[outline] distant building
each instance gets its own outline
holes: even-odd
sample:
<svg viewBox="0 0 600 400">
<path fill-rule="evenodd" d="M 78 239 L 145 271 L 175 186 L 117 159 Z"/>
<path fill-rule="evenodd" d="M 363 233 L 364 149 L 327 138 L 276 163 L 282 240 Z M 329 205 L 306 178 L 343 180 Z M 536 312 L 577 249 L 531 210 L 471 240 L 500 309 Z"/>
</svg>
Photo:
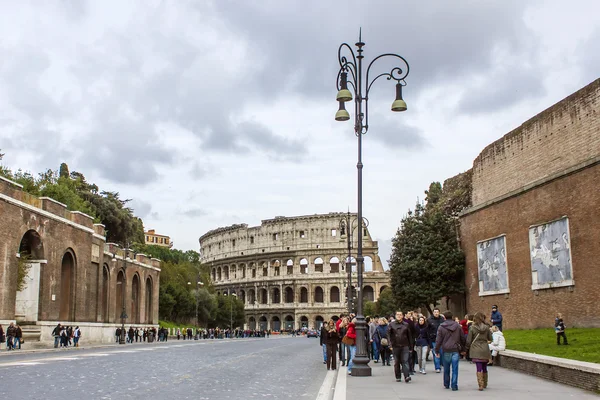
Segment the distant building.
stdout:
<svg viewBox="0 0 600 400">
<path fill-rule="evenodd" d="M 173 242 L 170 241 L 170 237 L 165 235 L 156 234 L 154 230 L 150 230 L 145 233 L 145 245 L 153 245 L 172 248 Z"/>
</svg>

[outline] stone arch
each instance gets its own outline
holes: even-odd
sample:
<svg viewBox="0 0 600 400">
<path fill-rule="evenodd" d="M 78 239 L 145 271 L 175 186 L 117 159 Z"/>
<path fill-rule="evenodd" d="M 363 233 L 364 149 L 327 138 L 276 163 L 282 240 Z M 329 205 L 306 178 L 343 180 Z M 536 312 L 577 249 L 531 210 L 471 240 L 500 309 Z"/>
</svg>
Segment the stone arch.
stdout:
<svg viewBox="0 0 600 400">
<path fill-rule="evenodd" d="M 240 292 L 239 298 L 245 305 L 246 303 L 246 294 L 245 290 L 241 289 Z"/>
<path fill-rule="evenodd" d="M 217 281 L 221 281 L 222 279 L 222 269 L 223 268 L 219 267 L 217 269 Z"/>
<path fill-rule="evenodd" d="M 329 261 L 330 269 L 330 273 L 337 273 L 339 272 L 339 268 L 340 262 L 338 257 L 334 256 L 332 257 L 331 257 Z"/>
<path fill-rule="evenodd" d="M 369 256 L 365 256 L 364 259 L 364 270 L 365 272 L 369 272 L 373 271 L 373 259 Z"/>
<path fill-rule="evenodd" d="M 381 294 L 384 290 L 388 288 L 388 286 L 386 285 L 382 285 L 384 286 L 381 286 L 379 294 L 381 295 Z"/>
<path fill-rule="evenodd" d="M 259 300 L 260 304 L 267 304 L 268 302 L 268 294 L 267 289 L 263 288 L 259 290 Z"/>
<path fill-rule="evenodd" d="M 101 289 L 100 293 L 101 299 L 100 306 L 101 316 L 100 320 L 103 322 L 109 322 L 109 310 L 110 288 L 110 269 L 108 265 L 104 264 L 102 268 Z"/>
<path fill-rule="evenodd" d="M 294 303 L 294 292 L 293 288 L 288 286 L 288 287 L 285 288 L 285 295 L 284 300 L 285 298 L 285 303 Z"/>
<path fill-rule="evenodd" d="M 224 266 L 223 269 L 223 278 L 224 280 L 228 280 L 230 279 L 229 272 L 229 266 Z"/>
<path fill-rule="evenodd" d="M 301 316 L 300 321 L 300 327 L 303 328 L 308 328 L 308 326 L 309 320 L 307 316 Z"/>
<path fill-rule="evenodd" d="M 280 276 L 281 274 L 281 261 L 278 259 L 274 259 L 276 260 L 272 260 L 270 264 L 273 268 L 273 275 L 276 276 Z"/>
<path fill-rule="evenodd" d="M 300 261 L 300 273 L 303 274 L 307 274 L 308 270 L 308 261 L 306 258 L 302 258 Z"/>
<path fill-rule="evenodd" d="M 42 240 L 39 234 L 34 230 L 28 230 L 22 237 L 19 244 L 18 255 L 19 259 L 17 265 L 23 263 L 27 270 L 27 274 L 24 277 L 23 286 L 20 291 L 15 286 L 14 297 L 14 305 L 15 318 L 22 319 L 28 321 L 37 321 L 41 313 L 39 306 L 43 304 L 41 299 L 40 288 L 41 265 L 45 260 L 45 254 Z M 10 274 L 10 270 L 3 273 Z"/>
<path fill-rule="evenodd" d="M 262 331 L 266 330 L 268 326 L 266 315 L 265 317 L 264 315 L 259 318 L 259 329 Z"/>
<path fill-rule="evenodd" d="M 322 316 L 318 315 L 315 318 L 315 324 L 314 328 L 317 330 L 320 330 L 324 322 L 324 318 Z"/>
<path fill-rule="evenodd" d="M 319 257 L 318 257 L 314 259 L 315 272 L 324 272 L 324 268 L 323 267 L 324 263 L 323 258 Z"/>
<path fill-rule="evenodd" d="M 246 277 L 246 265 L 244 264 L 240 264 L 238 267 L 238 268 L 240 271 L 241 275 L 240 279 L 245 279 Z"/>
<path fill-rule="evenodd" d="M 126 278 L 124 270 L 120 269 L 117 274 L 115 293 L 116 294 L 115 309 L 115 321 L 120 321 L 121 317 L 121 313 L 123 312 L 125 295 L 126 287 Z"/>
<path fill-rule="evenodd" d="M 281 321 L 279 317 L 277 316 L 273 316 L 271 320 L 271 329 L 274 331 L 281 331 Z"/>
<path fill-rule="evenodd" d="M 367 285 L 363 287 L 363 301 L 371 301 L 371 302 L 375 300 L 374 295 L 374 291 L 372 286 Z"/>
<path fill-rule="evenodd" d="M 64 254 L 61 263 L 60 288 L 59 302 L 60 306 L 59 313 L 59 320 L 64 321 L 74 321 L 74 300 L 75 294 L 74 294 L 76 263 L 76 259 L 73 250 L 69 248 Z"/>
<path fill-rule="evenodd" d="M 352 272 L 357 272 L 356 260 L 355 257 L 350 257 L 350 261 L 348 261 L 348 257 L 346 257 L 345 260 L 345 270 L 348 271 L 348 265 L 351 264 L 352 268 Z"/>
<path fill-rule="evenodd" d="M 256 294 L 255 289 L 250 289 L 248 292 L 248 303 L 252 305 L 256 303 Z"/>
<path fill-rule="evenodd" d="M 281 296 L 280 289 L 276 287 L 274 289 L 273 287 L 271 302 L 273 304 L 277 304 L 281 303 Z"/>
<path fill-rule="evenodd" d="M 287 275 L 291 275 L 295 272 L 293 270 L 294 264 L 294 263 L 292 259 L 288 259 L 286 262 L 286 273 Z"/>
<path fill-rule="evenodd" d="M 300 292 L 300 303 L 308 303 L 308 291 L 306 287 L 301 287 Z"/>
<path fill-rule="evenodd" d="M 330 289 L 330 293 L 329 302 L 332 303 L 336 303 L 340 302 L 340 291 L 338 287 L 336 286 L 332 286 Z"/>
<path fill-rule="evenodd" d="M 151 324 L 154 322 L 153 319 L 153 281 L 151 276 L 148 276 L 146 280 L 145 301 L 145 311 L 146 315 L 145 319 L 145 323 Z"/>
<path fill-rule="evenodd" d="M 268 266 L 266 262 L 263 262 L 261 265 L 261 276 L 263 277 L 265 277 L 269 276 L 269 271 Z"/>
<path fill-rule="evenodd" d="M 216 268 L 213 268 L 211 272 L 211 277 L 213 282 L 216 281 Z"/>
<path fill-rule="evenodd" d="M 249 329 L 252 330 L 256 330 L 256 320 L 255 318 L 251 316 L 248 321 Z"/>
<path fill-rule="evenodd" d="M 140 279 L 137 271 L 133 276 L 131 286 L 131 305 L 130 309 L 131 311 L 131 315 L 129 320 L 131 323 L 140 324 L 140 288 Z"/>
<path fill-rule="evenodd" d="M 318 285 L 315 289 L 314 296 L 314 303 L 323 303 L 324 301 L 324 293 L 323 289 L 319 286 Z"/>
<path fill-rule="evenodd" d="M 287 315 L 284 320 L 284 329 L 287 330 L 293 330 L 294 328 L 294 319 L 293 315 Z"/>
</svg>

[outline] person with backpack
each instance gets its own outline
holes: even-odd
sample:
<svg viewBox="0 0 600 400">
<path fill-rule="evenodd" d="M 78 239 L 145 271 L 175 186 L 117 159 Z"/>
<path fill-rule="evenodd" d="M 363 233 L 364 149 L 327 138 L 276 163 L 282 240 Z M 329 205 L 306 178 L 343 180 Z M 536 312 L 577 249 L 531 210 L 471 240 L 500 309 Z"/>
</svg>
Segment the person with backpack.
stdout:
<svg viewBox="0 0 600 400">
<path fill-rule="evenodd" d="M 563 318 L 561 313 L 558 313 L 555 319 L 555 331 L 557 339 L 557 345 L 561 345 L 561 341 L 560 339 L 562 336 L 563 340 L 563 345 L 568 345 L 567 339 L 565 331 L 566 327 L 564 323 Z"/>
</svg>

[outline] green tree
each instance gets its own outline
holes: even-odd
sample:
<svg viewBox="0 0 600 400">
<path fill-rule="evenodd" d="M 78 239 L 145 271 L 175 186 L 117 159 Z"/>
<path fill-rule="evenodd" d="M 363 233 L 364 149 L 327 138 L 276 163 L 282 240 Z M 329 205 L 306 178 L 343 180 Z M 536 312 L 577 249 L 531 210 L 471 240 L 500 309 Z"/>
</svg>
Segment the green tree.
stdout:
<svg viewBox="0 0 600 400">
<path fill-rule="evenodd" d="M 68 166 L 65 162 L 61 163 L 59 170 L 59 176 L 65 178 L 69 178 L 70 175 Z"/>
<path fill-rule="evenodd" d="M 377 315 L 381 316 L 385 316 L 394 315 L 398 308 L 396 302 L 392 289 L 389 287 L 382 291 L 377 302 Z"/>
<path fill-rule="evenodd" d="M 392 253 L 389 261 L 392 281 L 392 290 L 398 306 L 405 308 L 425 307 L 432 313 L 431 306 L 443 297 L 464 293 L 464 256 L 458 244 L 456 232 L 455 218 L 447 213 L 444 207 L 445 201 L 441 185 L 434 181 L 426 192 L 426 205 L 417 203 L 414 212 L 410 211 L 402 220 L 401 225 L 392 241 Z"/>
</svg>

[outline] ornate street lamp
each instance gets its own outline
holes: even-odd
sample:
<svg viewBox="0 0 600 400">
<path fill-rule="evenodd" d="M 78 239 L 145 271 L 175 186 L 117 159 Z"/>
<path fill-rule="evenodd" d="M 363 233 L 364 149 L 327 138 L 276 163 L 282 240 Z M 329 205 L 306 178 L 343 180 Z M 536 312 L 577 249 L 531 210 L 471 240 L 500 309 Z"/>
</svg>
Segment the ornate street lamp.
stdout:
<svg viewBox="0 0 600 400">
<path fill-rule="evenodd" d="M 374 58 L 368 65 L 363 80 L 363 48 L 365 44 L 361 39 L 361 34 L 359 34 L 359 40 L 355 45 L 357 49 L 357 54 L 348 43 L 341 44 L 338 50 L 338 59 L 340 67 L 336 81 L 338 91 L 336 99 L 339 103 L 339 108 L 335 116 L 336 121 L 346 121 L 350 119 L 350 115 L 345 108 L 344 103 L 354 100 L 355 109 L 354 124 L 355 134 L 358 139 L 358 160 L 357 164 L 358 182 L 358 221 L 362 220 L 362 136 L 368 132 L 368 107 L 369 93 L 373 83 L 382 77 L 396 81 L 396 97 L 391 106 L 391 110 L 397 112 L 406 111 L 407 107 L 402 97 L 402 86 L 406 85 L 404 80 L 409 72 L 409 64 L 402 56 L 391 53 L 385 53 Z M 362 229 L 359 229 L 357 251 L 358 299 L 356 331 L 357 331 L 357 350 L 352 371 L 352 376 L 372 376 L 366 349 L 367 342 L 365 341 L 368 331 L 362 308 L 364 258 L 362 254 Z M 388 72 L 381 73 L 372 78 L 371 68 L 378 59 L 391 57 L 401 64 L 393 68 Z M 348 53 L 346 56 L 341 53 Z M 352 90 L 348 89 L 348 84 Z"/>
<path fill-rule="evenodd" d="M 195 315 L 195 319 L 196 333 L 198 330 L 198 310 L 199 304 L 198 306 L 199 300 L 199 291 L 200 287 L 204 286 L 204 284 L 200 279 L 200 274 L 198 274 L 197 280 L 196 291 L 195 289 L 196 295 Z M 187 284 L 191 286 L 191 282 L 188 281 Z"/>
</svg>

